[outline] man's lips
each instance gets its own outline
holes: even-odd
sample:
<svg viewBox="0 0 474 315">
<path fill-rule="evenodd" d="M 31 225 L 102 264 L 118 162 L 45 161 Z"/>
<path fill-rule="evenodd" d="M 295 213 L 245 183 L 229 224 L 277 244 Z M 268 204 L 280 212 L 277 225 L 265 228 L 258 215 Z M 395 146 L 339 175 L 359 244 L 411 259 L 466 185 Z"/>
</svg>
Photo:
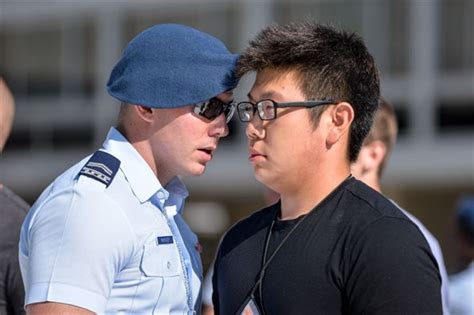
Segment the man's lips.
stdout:
<svg viewBox="0 0 474 315">
<path fill-rule="evenodd" d="M 199 148 L 198 151 L 200 151 L 204 153 L 209 156 L 209 159 L 211 159 L 213 155 L 213 153 L 216 149 L 218 147 L 214 146 L 208 146 L 210 147 Z"/>
<path fill-rule="evenodd" d="M 266 158 L 266 155 L 265 155 L 258 151 L 253 149 L 250 149 L 249 152 L 249 160 L 252 161 L 259 158 Z"/>
</svg>

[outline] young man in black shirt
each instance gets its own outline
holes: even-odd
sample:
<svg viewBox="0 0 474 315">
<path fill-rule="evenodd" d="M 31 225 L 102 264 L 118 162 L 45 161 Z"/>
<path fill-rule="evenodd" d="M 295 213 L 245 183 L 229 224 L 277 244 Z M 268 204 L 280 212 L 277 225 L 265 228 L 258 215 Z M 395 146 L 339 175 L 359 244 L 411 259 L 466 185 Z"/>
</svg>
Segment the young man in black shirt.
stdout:
<svg viewBox="0 0 474 315">
<path fill-rule="evenodd" d="M 257 179 L 281 195 L 279 203 L 259 211 L 232 227 L 222 240 L 215 262 L 213 282 L 213 301 L 216 314 L 441 314 L 440 278 L 436 263 L 426 241 L 414 223 L 387 199 L 350 175 L 350 163 L 356 160 L 362 143 L 370 128 L 379 97 L 379 80 L 375 63 L 359 36 L 308 22 L 283 26 L 271 26 L 261 32 L 242 55 L 239 64 L 240 76 L 251 71 L 257 72 L 255 82 L 248 95 L 249 101 L 238 104 L 239 119 L 247 123 L 249 157 Z"/>
</svg>

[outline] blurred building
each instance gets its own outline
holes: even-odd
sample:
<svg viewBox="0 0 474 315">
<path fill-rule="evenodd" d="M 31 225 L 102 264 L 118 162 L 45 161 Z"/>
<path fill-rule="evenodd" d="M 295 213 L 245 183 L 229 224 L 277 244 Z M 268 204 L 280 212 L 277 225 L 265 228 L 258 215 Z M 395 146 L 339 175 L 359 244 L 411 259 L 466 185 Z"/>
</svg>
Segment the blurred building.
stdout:
<svg viewBox="0 0 474 315">
<path fill-rule="evenodd" d="M 384 183 L 388 194 L 420 218 L 442 242 L 449 268 L 449 234 L 455 200 L 459 194 L 474 191 L 474 31 L 474 0 L 166 0 L 102 0 L 98 1 L 58 0 L 42 1 L 0 0 L 0 73 L 11 86 L 17 101 L 17 114 L 13 133 L 0 160 L 0 178 L 31 203 L 52 179 L 101 144 L 109 126 L 114 124 L 119 104 L 106 93 L 105 86 L 110 72 L 126 43 L 142 30 L 154 24 L 170 22 L 187 24 L 217 36 L 227 44 L 231 51 L 238 52 L 264 26 L 274 22 L 285 23 L 310 18 L 358 32 L 365 38 L 380 67 L 383 95 L 396 106 L 401 128 L 399 140 L 389 164 Z M 231 123 L 231 135 L 223 142 L 203 178 L 186 180 L 191 191 L 190 210 L 203 241 L 209 248 L 204 253 L 205 264 L 209 263 L 222 229 L 263 204 L 263 191 L 253 177 L 251 167 L 247 161 L 246 140 L 242 126 L 235 118 Z M 245 79 L 236 93 L 236 100 L 245 99 L 250 80 Z"/>
</svg>

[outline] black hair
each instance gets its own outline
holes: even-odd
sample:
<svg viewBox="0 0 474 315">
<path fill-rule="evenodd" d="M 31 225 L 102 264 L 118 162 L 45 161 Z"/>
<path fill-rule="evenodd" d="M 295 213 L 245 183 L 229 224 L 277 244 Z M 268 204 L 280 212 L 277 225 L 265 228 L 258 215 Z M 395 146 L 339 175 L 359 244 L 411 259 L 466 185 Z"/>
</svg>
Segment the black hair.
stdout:
<svg viewBox="0 0 474 315">
<path fill-rule="evenodd" d="M 371 127 L 374 114 L 377 108 L 379 96 L 379 76 L 375 62 L 362 39 L 356 34 L 338 30 L 330 26 L 318 24 L 310 21 L 295 23 L 283 26 L 273 25 L 263 29 L 249 45 L 238 60 L 237 73 L 239 77 L 250 71 L 258 71 L 268 68 L 286 71 L 295 70 L 298 76 L 298 83 L 301 90 L 308 99 L 326 100 L 331 99 L 337 102 L 345 101 L 351 104 L 355 112 L 355 116 L 351 126 L 348 153 L 348 158 L 352 163 L 356 160 L 362 144 Z M 318 125 L 320 114 L 328 106 L 310 109 L 316 127 Z"/>
</svg>

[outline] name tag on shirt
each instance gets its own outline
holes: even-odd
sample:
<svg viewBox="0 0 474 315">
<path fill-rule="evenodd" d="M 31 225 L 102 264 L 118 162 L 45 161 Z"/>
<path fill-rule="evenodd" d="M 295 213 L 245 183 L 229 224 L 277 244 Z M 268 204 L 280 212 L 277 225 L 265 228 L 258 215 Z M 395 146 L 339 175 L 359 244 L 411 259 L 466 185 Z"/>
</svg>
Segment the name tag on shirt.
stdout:
<svg viewBox="0 0 474 315">
<path fill-rule="evenodd" d="M 160 236 L 162 237 L 157 237 L 157 245 L 159 245 L 172 244 L 173 242 L 173 236 Z"/>
</svg>

